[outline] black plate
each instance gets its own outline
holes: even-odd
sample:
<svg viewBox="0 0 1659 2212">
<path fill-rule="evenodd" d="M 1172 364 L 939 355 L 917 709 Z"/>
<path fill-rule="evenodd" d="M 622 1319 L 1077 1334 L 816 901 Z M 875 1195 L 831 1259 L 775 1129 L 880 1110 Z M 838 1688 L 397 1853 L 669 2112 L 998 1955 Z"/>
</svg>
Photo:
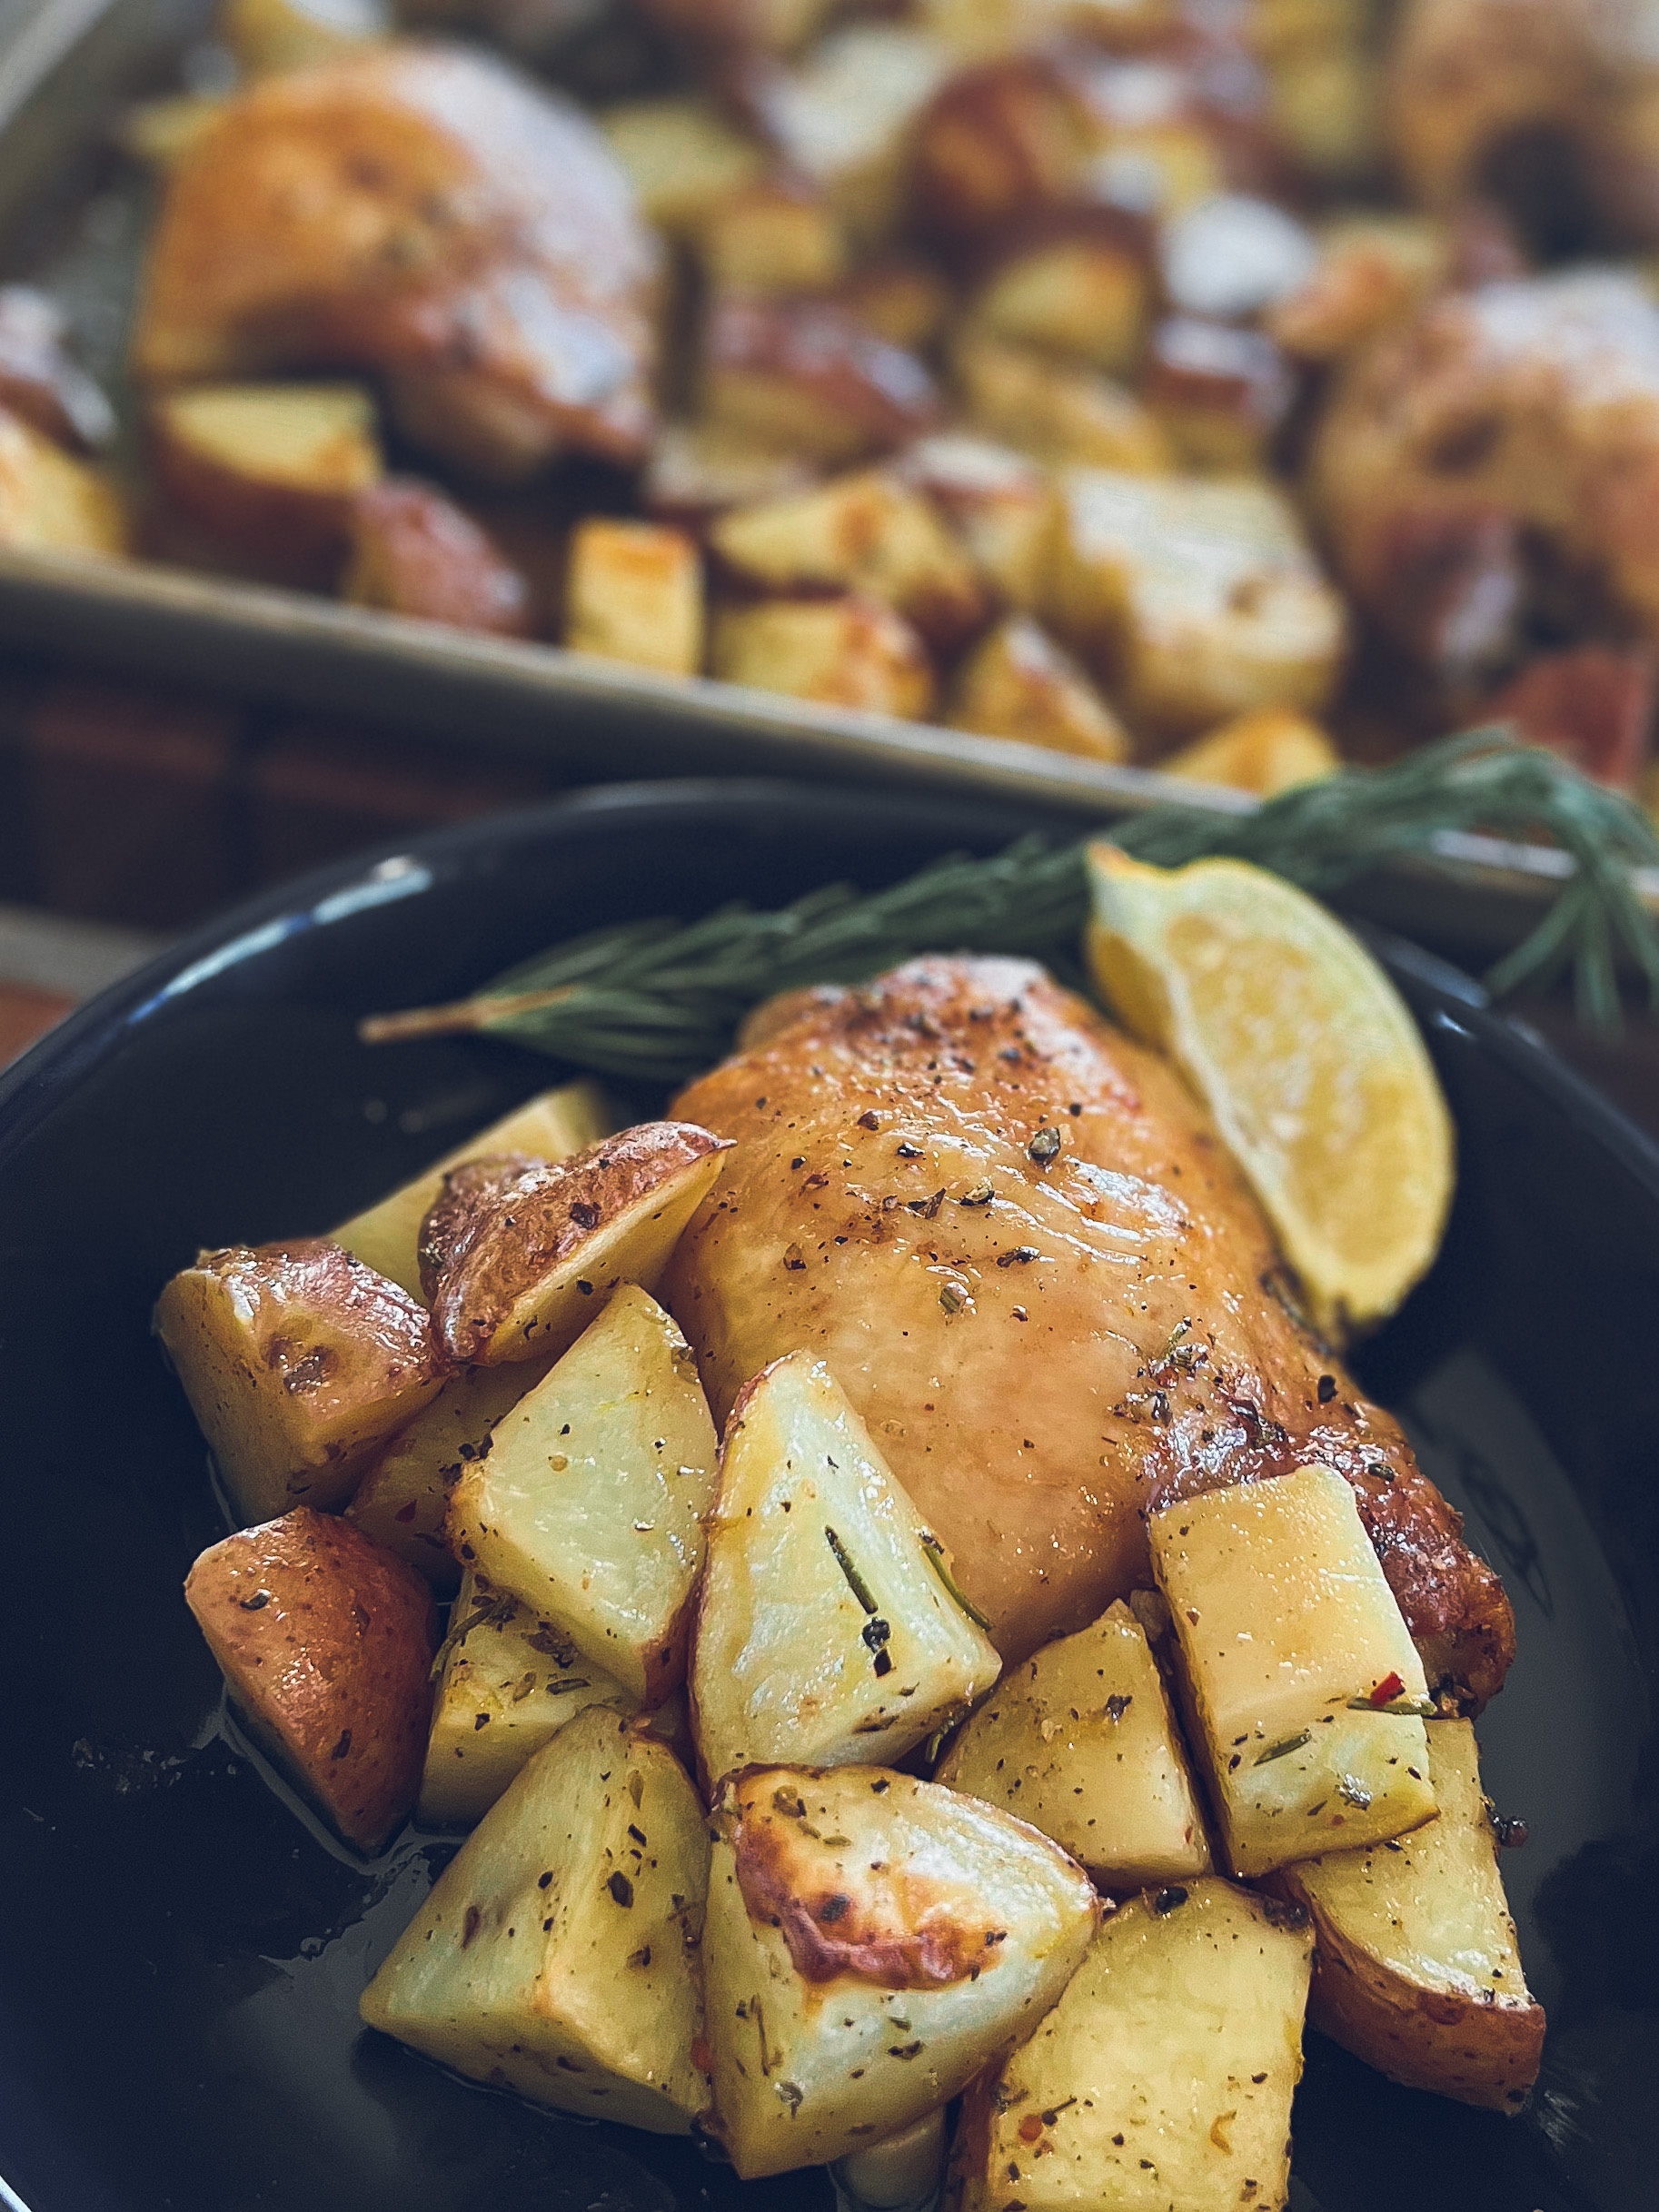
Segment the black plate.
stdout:
<svg viewBox="0 0 1659 2212">
<path fill-rule="evenodd" d="M 370 1051 L 355 1044 L 352 1017 L 374 1007 L 447 997 L 546 941 L 602 921 L 747 897 L 770 904 L 842 875 L 877 884 L 952 846 L 993 848 L 1011 825 L 986 808 L 776 786 L 698 784 L 604 792 L 423 842 L 404 855 L 326 872 L 243 911 L 84 1010 L 0 1083 L 0 1392 L 8 1556 L 0 1822 L 0 2168 L 32 2211 L 634 2212 L 827 2205 L 821 2175 L 743 2187 L 689 2147 L 561 2119 L 460 2083 L 356 2026 L 356 1993 L 412 1909 L 444 1850 L 412 1837 L 365 1868 L 278 1799 L 223 1722 L 218 1679 L 178 1592 L 191 1557 L 221 1533 L 199 1439 L 146 1334 L 155 1289 L 199 1245 L 312 1230 L 341 1217 L 549 1080 L 547 1065 L 505 1046 L 451 1041 Z M 1659 2104 L 1659 1832 L 1652 1706 L 1659 1644 L 1659 1153 L 1452 969 L 1395 943 L 1383 950 L 1423 1020 L 1462 1133 L 1460 1198 L 1442 1262 L 1360 1364 L 1371 1390 L 1399 1411 L 1515 1599 L 1521 1657 L 1482 1728 L 1488 1788 L 1533 1835 L 1505 1863 L 1528 1969 L 1554 2022 L 1539 2094 L 1524 2118 L 1505 2120 L 1396 2088 L 1314 2036 L 1296 2113 L 1297 2212 L 1633 2212 L 1659 2204 L 1652 2118 Z"/>
</svg>

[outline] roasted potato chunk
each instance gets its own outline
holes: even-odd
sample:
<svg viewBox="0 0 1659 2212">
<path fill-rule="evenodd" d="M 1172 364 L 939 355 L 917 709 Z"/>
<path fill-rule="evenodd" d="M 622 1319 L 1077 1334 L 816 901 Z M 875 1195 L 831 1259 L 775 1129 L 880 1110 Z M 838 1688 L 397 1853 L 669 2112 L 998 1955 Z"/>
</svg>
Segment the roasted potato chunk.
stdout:
<svg viewBox="0 0 1659 2212">
<path fill-rule="evenodd" d="M 911 124 L 947 74 L 951 59 L 938 41 L 912 26 L 894 24 L 852 25 L 824 38 L 802 63 L 770 78 L 762 94 L 765 120 L 786 162 L 821 188 L 856 244 L 865 252 L 892 233 L 902 210 Z"/>
<path fill-rule="evenodd" d="M 425 1171 L 333 1230 L 333 1240 L 417 1297 L 422 1293 L 418 1247 L 422 1223 L 442 1191 L 445 1174 L 472 1159 L 519 1153 L 554 1162 L 590 1146 L 611 1128 L 615 1120 L 599 1086 L 590 1078 L 583 1078 L 539 1094 L 477 1134 Z"/>
<path fill-rule="evenodd" d="M 423 1225 L 420 1251 L 422 1278 L 441 1337 L 457 1360 L 484 1364 L 552 1357 L 571 1344 L 622 1281 L 654 1289 L 680 1231 L 717 1177 L 729 1144 L 690 1124 L 657 1121 L 623 1131 L 558 1163 L 511 1157 L 474 1161 L 449 1172 Z"/>
<path fill-rule="evenodd" d="M 897 464 L 906 478 L 926 492 L 949 521 L 1004 602 L 1023 612 L 1032 610 L 1043 587 L 1055 516 L 1055 496 L 1048 473 L 1028 455 L 983 438 L 949 432 L 920 441 L 902 455 Z"/>
<path fill-rule="evenodd" d="M 974 651 L 958 676 L 948 719 L 953 728 L 1010 739 L 1114 763 L 1128 759 L 1131 748 L 1127 731 L 1084 673 L 1028 616 L 1018 615 L 1006 619 Z"/>
<path fill-rule="evenodd" d="M 893 2134 L 952 2097 L 1001 2047 L 1028 2029 L 1054 2002 L 1088 1950 L 1099 1905 L 1085 1875 L 1034 1830 L 974 1800 L 899 1774 L 863 1765 L 821 1772 L 780 1766 L 751 1769 L 730 1781 L 716 1809 L 704 1953 L 716 2133 L 745 2179 L 832 2159 Z"/>
<path fill-rule="evenodd" d="M 1395 1842 L 1335 1854 L 1283 1870 L 1274 1885 L 1311 1915 L 1316 1944 L 1310 2017 L 1322 2030 L 1396 2081 L 1468 2103 L 1513 2111 L 1522 2106 L 1537 2074 L 1545 2027 L 1544 2009 L 1529 1993 L 1497 1863 L 1492 1813 L 1481 1790 L 1473 1724 L 1447 1720 L 1428 1730 L 1429 1771 L 1439 1816 Z"/>
<path fill-rule="evenodd" d="M 1209 782 L 1245 790 L 1265 798 L 1336 772 L 1342 764 L 1334 744 L 1322 728 L 1308 718 L 1286 708 L 1267 707 L 1238 717 L 1157 762 L 1160 772 L 1190 780 Z"/>
<path fill-rule="evenodd" d="M 529 634 L 532 595 L 528 581 L 485 531 L 456 503 L 433 487 L 408 479 L 390 479 L 356 496 L 350 504 L 350 558 L 340 587 L 348 602 L 468 630 L 509 636 Z"/>
<path fill-rule="evenodd" d="M 730 428 L 698 421 L 665 424 L 641 481 L 641 502 L 654 518 L 697 530 L 725 511 L 794 493 L 813 481 L 814 468 L 802 459 L 760 443 Z"/>
<path fill-rule="evenodd" d="M 1118 375 L 1134 368 L 1145 341 L 1150 302 L 1150 274 L 1145 229 L 1104 209 L 1065 233 L 1029 244 L 994 270 L 972 297 L 970 312 L 976 323 L 992 336 L 1077 360 Z"/>
<path fill-rule="evenodd" d="M 1192 316 L 1176 316 L 1160 322 L 1152 337 L 1141 388 L 1146 403 L 1163 424 L 1181 461 L 1193 470 L 1218 474 L 1247 473 L 1264 468 L 1272 441 L 1285 422 L 1296 394 L 1296 381 L 1281 351 L 1261 332 Z"/>
<path fill-rule="evenodd" d="M 609 108 L 601 119 L 605 134 L 629 177 L 641 212 L 650 222 L 673 237 L 690 238 L 724 203 L 763 174 L 766 157 L 760 143 L 733 127 L 711 103 L 698 96 L 625 103 Z"/>
<path fill-rule="evenodd" d="M 471 1827 L 482 1819 L 534 1753 L 588 1706 L 602 1704 L 627 1715 L 637 1711 L 637 1702 L 616 1679 L 581 1656 L 573 1643 L 551 1622 L 470 1569 L 461 1583 L 434 1701 L 418 1810 L 422 1823 L 438 1827 Z"/>
<path fill-rule="evenodd" d="M 1397 1837 L 1435 1815 L 1424 1716 L 1429 1709 L 1424 1667 L 1362 1523 L 1352 1488 L 1330 1469 L 1310 1464 L 1286 1475 L 1218 1490 L 1164 1509 L 1147 1523 L 1154 1568 L 1175 1625 L 1179 1662 L 1230 1864 L 1237 1873 L 1252 1877 L 1333 1848 Z"/>
<path fill-rule="evenodd" d="M 447 1529 L 456 1554 L 502 1588 L 540 1610 L 641 1704 L 657 1704 L 683 1678 L 690 1603 L 704 1556 L 703 1520 L 716 1492 L 716 1436 L 690 1352 L 671 1317 L 643 1291 L 629 1283 L 536 1387 L 495 1425 L 489 1450 L 467 1464 L 452 1495 Z"/>
<path fill-rule="evenodd" d="M 354 496 L 376 483 L 383 473 L 373 397 L 363 387 L 348 384 L 202 385 L 163 395 L 150 412 L 151 445 L 158 479 L 175 505 L 218 537 L 254 558 L 325 571 L 331 580 L 349 544 Z"/>
<path fill-rule="evenodd" d="M 245 77 L 258 77 L 330 60 L 353 45 L 387 35 L 392 26 L 390 13 L 376 0 L 222 0 L 217 17 L 217 28 Z"/>
<path fill-rule="evenodd" d="M 233 1502 L 244 1523 L 266 1520 L 301 1502 L 327 1509 L 343 1503 L 375 1448 L 437 1395 L 448 1363 L 432 1337 L 428 1314 L 407 1293 L 327 1239 L 203 1252 L 164 1286 L 155 1311 L 154 1327 L 188 1397 Z"/>
<path fill-rule="evenodd" d="M 1173 450 L 1161 425 L 1140 401 L 1091 369 L 1047 360 L 1027 349 L 970 332 L 954 352 L 954 370 L 971 423 L 983 432 L 1050 464 L 1087 463 L 1140 473 L 1159 473 L 1174 467 Z"/>
<path fill-rule="evenodd" d="M 229 1536 L 200 1555 L 185 1582 L 185 1597 L 256 1740 L 278 1758 L 345 1840 L 365 1850 L 378 1849 L 411 1811 L 418 1791 L 431 1700 L 430 1671 L 436 1638 L 432 1594 L 417 1574 L 346 1521 L 302 1506 L 265 1523 Z"/>
<path fill-rule="evenodd" d="M 932 379 L 916 356 L 881 340 L 851 312 L 833 301 L 723 300 L 715 303 L 704 334 L 701 402 L 708 418 L 750 441 L 771 444 L 825 466 L 843 465 L 899 445 L 930 426 L 939 404 Z"/>
<path fill-rule="evenodd" d="M 589 1707 L 529 1761 L 453 1859 L 361 1999 L 363 2020 L 461 2072 L 558 2108 L 664 2134 L 684 2134 L 705 2100 L 706 2083 L 691 2054 L 702 2028 L 696 1949 L 705 1896 L 709 1851 L 701 1804 L 671 1752 L 607 1707 Z"/>
<path fill-rule="evenodd" d="M 27 422 L 0 404 L 0 546 L 110 557 L 127 551 L 127 521 L 115 488 L 97 468 L 68 453 Z"/>
<path fill-rule="evenodd" d="M 962 1729 L 933 1779 L 1002 1809 L 1039 1829 L 1087 1869 L 1103 1889 L 1118 1891 L 1182 1880 L 1207 1870 L 1210 1856 L 1175 1718 L 1144 1631 L 1127 1603 L 1118 1602 L 1089 1628 L 1047 1646 L 1007 1677 Z"/>
<path fill-rule="evenodd" d="M 449 1378 L 435 1398 L 386 1443 L 366 1468 L 346 1510 L 348 1519 L 423 1574 L 440 1596 L 452 1595 L 460 1581 L 460 1567 L 449 1547 L 445 1526 L 451 1492 L 464 1465 L 488 1449 L 492 1426 L 538 1379 L 534 1366 L 517 1364 L 465 1369 Z"/>
<path fill-rule="evenodd" d="M 840 225 L 822 193 L 795 175 L 772 174 L 745 184 L 711 211 L 698 228 L 694 250 L 709 282 L 715 289 L 755 294 L 788 294 L 824 291 L 839 283 L 847 267 L 847 245 Z"/>
<path fill-rule="evenodd" d="M 645 667 L 671 676 L 699 673 L 703 659 L 703 610 L 701 561 L 696 544 L 683 532 L 666 525 L 591 517 L 579 524 L 571 538 L 567 588 L 566 645 L 571 650 Z"/>
<path fill-rule="evenodd" d="M 1001 1661 L 950 1579 L 949 1558 L 885 1463 L 826 1366 L 802 1351 L 772 1364 L 740 1394 L 726 1428 L 690 1668 L 692 1725 L 702 1768 L 710 1781 L 740 1766 L 792 1756 L 816 1766 L 895 1760 L 960 1713 L 998 1678 Z"/>
<path fill-rule="evenodd" d="M 1101 671 L 1129 720 L 1163 738 L 1183 736 L 1257 707 L 1280 704 L 1317 713 L 1335 688 L 1347 636 L 1343 601 L 1320 571 L 1284 496 L 1263 482 L 1163 479 L 1078 468 L 1061 478 L 1062 513 L 1046 606 L 1060 635 Z"/>
<path fill-rule="evenodd" d="M 1454 245 L 1448 226 L 1417 215 L 1369 214 L 1335 219 L 1320 234 L 1318 257 L 1300 284 L 1267 310 L 1265 329 L 1288 355 L 1308 362 L 1324 363 L 1341 360 L 1379 332 L 1407 316 L 1433 287 L 1449 276 Z"/>
<path fill-rule="evenodd" d="M 929 346 L 939 336 L 954 305 L 952 289 L 939 271 L 919 259 L 896 253 L 858 267 L 837 289 L 838 302 L 877 336 L 893 345 L 914 352 Z"/>
<path fill-rule="evenodd" d="M 877 470 L 842 478 L 807 491 L 729 512 L 715 521 L 709 533 L 710 546 L 729 569 L 749 582 L 777 592 L 820 586 L 857 592 L 897 609 L 928 640 L 944 650 L 959 643 L 982 622 L 988 610 L 986 592 L 971 561 L 926 497 L 892 471 Z"/>
<path fill-rule="evenodd" d="M 1284 2211 L 1288 2194 L 1290 2103 L 1302 2067 L 1301 2035 L 1313 1939 L 1301 1916 L 1210 1876 L 1132 1900 L 1106 1919 L 1083 1965 L 1030 2040 L 969 2094 L 952 2167 L 962 2212 L 999 2212 L 1014 2200 L 1030 2212 L 1168 2212 Z"/>
<path fill-rule="evenodd" d="M 828 705 L 912 719 L 925 718 L 933 701 L 933 672 L 922 641 L 912 627 L 891 609 L 859 595 L 835 599 L 780 601 L 726 609 L 718 616 L 713 634 L 711 673 L 721 679 Z"/>
</svg>

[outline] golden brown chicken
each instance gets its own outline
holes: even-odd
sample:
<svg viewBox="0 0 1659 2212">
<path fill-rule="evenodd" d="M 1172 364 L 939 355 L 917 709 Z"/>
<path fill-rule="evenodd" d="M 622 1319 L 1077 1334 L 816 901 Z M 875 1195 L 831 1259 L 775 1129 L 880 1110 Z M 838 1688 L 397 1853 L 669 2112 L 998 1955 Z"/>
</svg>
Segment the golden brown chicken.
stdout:
<svg viewBox="0 0 1659 2212">
<path fill-rule="evenodd" d="M 854 991 L 808 994 L 766 1011 L 770 1030 L 684 1094 L 673 1111 L 737 1142 L 720 1185 L 680 1242 L 665 1294 L 694 1347 L 718 1416 L 762 1364 L 801 1347 L 825 1359 L 913 1498 L 956 1554 L 956 1571 L 1009 1660 L 1085 1623 L 1149 1576 L 1143 1514 L 1168 1500 L 1321 1460 L 1347 1478 L 1431 1676 L 1482 1700 L 1500 1687 L 1513 1648 L 1513 1620 L 1501 1584 L 1461 1541 L 1459 1519 L 1421 1473 L 1396 1422 L 1366 1401 L 1289 1310 L 1267 1228 L 1216 1136 L 1171 1071 L 1025 961 L 931 957 Z"/>
<path fill-rule="evenodd" d="M 1586 242 L 1659 242 L 1659 6 L 1654 0 L 1409 0 L 1396 35 L 1388 96 L 1390 137 L 1407 184 L 1422 201 L 1447 208 L 1465 195 L 1495 195 L 1509 205 L 1537 243 L 1551 251 L 1583 247 Z"/>
<path fill-rule="evenodd" d="M 1557 637 L 1597 632 L 1659 640 L 1659 308 L 1635 277 L 1604 269 L 1498 283 L 1432 301 L 1407 324 L 1376 342 L 1345 369 L 1316 440 L 1310 477 L 1314 501 L 1345 581 L 1376 621 L 1420 660 L 1452 679 L 1475 679 L 1512 661 L 1538 614 Z"/>
<path fill-rule="evenodd" d="M 503 478 L 527 473 L 564 448 L 629 461 L 642 455 L 653 423 L 650 382 L 658 249 L 635 212 L 630 185 L 600 132 L 571 104 L 477 53 L 434 45 L 393 42 L 254 84 L 194 143 L 171 176 L 148 263 L 134 353 L 138 375 L 152 382 L 242 377 L 286 369 L 353 366 L 377 372 L 409 436 L 468 469 Z"/>
</svg>

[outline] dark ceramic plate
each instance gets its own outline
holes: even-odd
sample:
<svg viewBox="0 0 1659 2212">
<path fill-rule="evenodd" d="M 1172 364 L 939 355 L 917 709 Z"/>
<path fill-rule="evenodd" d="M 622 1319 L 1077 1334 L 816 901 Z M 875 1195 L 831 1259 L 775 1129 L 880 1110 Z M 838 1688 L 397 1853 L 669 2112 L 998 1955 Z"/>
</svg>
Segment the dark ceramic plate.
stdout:
<svg viewBox="0 0 1659 2212">
<path fill-rule="evenodd" d="M 549 1080 L 547 1065 L 507 1047 L 451 1042 L 366 1050 L 352 1019 L 373 1007 L 448 997 L 546 941 L 611 918 L 702 908 L 736 894 L 773 904 L 829 878 L 889 879 L 949 846 L 995 847 L 1010 823 L 984 808 L 761 785 L 683 785 L 602 793 L 424 842 L 407 855 L 323 874 L 239 914 L 87 1008 L 0 1083 L 0 1374 L 7 1556 L 0 1822 L 0 2168 L 31 2212 L 601 2212 L 826 2206 L 821 2174 L 744 2187 L 687 2146 L 561 2119 L 456 2081 L 357 2026 L 354 1999 L 444 1854 L 416 1836 L 364 1867 L 282 1800 L 223 1721 L 218 1678 L 178 1592 L 192 1556 L 222 1532 L 198 1437 L 146 1332 L 156 1286 L 199 1245 L 309 1230 L 341 1217 Z M 1554 2022 L 1541 2088 L 1526 2115 L 1505 2120 L 1396 2088 L 1314 2037 L 1296 2113 L 1297 2212 L 1634 2212 L 1659 2205 L 1659 1825 L 1652 1701 L 1659 1661 L 1659 1154 L 1454 971 L 1395 943 L 1383 950 L 1423 1021 L 1461 1129 L 1460 1195 L 1445 1254 L 1430 1279 L 1360 1362 L 1368 1386 L 1399 1412 L 1515 1597 L 1521 1657 L 1482 1728 L 1489 1790 L 1533 1834 L 1505 1863 L 1528 1968 Z"/>
</svg>

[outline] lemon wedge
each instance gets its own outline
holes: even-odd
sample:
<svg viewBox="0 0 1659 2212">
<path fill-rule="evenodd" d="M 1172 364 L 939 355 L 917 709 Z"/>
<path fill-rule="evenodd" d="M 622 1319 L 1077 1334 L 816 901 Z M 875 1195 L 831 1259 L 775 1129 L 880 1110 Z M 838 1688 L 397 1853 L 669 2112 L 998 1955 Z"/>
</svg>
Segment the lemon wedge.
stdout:
<svg viewBox="0 0 1659 2212">
<path fill-rule="evenodd" d="M 1102 998 L 1131 1032 L 1168 1054 L 1205 1106 L 1269 1218 L 1316 1325 L 1332 1340 L 1390 1314 L 1432 1262 L 1442 1236 L 1454 1183 L 1454 1129 L 1432 1066 L 1408 1010 L 1375 959 L 1326 908 L 1284 880 L 1243 861 L 1205 858 L 1169 871 L 1137 861 L 1107 843 L 1089 848 L 1092 910 L 1085 949 Z"/>
</svg>

